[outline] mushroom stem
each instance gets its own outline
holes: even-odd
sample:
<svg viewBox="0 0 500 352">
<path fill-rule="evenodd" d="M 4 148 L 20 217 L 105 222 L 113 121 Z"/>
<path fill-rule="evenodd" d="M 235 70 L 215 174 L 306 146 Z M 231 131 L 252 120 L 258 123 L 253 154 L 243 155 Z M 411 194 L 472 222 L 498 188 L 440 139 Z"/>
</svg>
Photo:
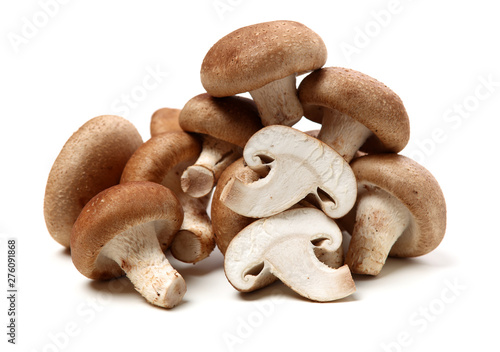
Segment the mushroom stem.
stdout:
<svg viewBox="0 0 500 352">
<path fill-rule="evenodd" d="M 179 260 L 188 263 L 196 263 L 209 256 L 215 247 L 215 237 L 210 218 L 207 213 L 207 209 L 209 201 L 209 195 L 198 198 L 192 197 L 182 191 L 180 176 L 187 167 L 193 164 L 194 160 L 193 159 L 177 164 L 174 168 L 169 171 L 162 182 L 162 184 L 174 192 L 182 207 L 184 214 L 183 222 L 170 247 L 171 252 L 174 257 Z"/>
<path fill-rule="evenodd" d="M 338 111 L 339 110 L 323 108 L 324 111 L 322 121 L 322 126 L 318 138 L 330 146 L 335 150 L 348 162 L 352 160 L 357 151 L 373 133 L 370 130 L 362 124 L 349 116 Z"/>
<path fill-rule="evenodd" d="M 194 165 L 188 167 L 181 176 L 181 186 L 183 191 L 189 195 L 196 198 L 202 197 L 208 195 L 211 191 L 224 169 L 241 156 L 242 152 L 241 148 L 233 144 L 213 137 L 209 135 L 203 135 L 203 141 L 201 154 Z"/>
<path fill-rule="evenodd" d="M 291 126 L 300 120 L 303 115 L 303 109 L 297 95 L 296 82 L 296 76 L 293 74 L 284 78 L 270 82 L 262 87 L 249 92 L 256 104 L 260 114 L 263 125 L 266 126 L 277 124 Z"/>
<path fill-rule="evenodd" d="M 155 227 L 153 222 L 135 226 L 130 228 L 114 238 L 102 249 L 101 254 L 113 260 L 121 267 L 136 289 L 149 303 L 166 308 L 171 308 L 178 304 L 182 299 L 186 291 L 186 285 L 184 280 L 180 275 L 170 264 L 161 249 L 156 234 Z"/>
<path fill-rule="evenodd" d="M 170 249 L 175 258 L 184 262 L 191 263 L 196 263 L 209 256 L 215 247 L 215 240 L 214 233 L 212 229 L 211 221 L 206 211 L 209 199 L 208 196 L 198 198 L 194 198 L 182 192 L 176 193 L 184 211 L 184 219 L 180 229 L 176 235 Z"/>
<path fill-rule="evenodd" d="M 359 191 L 356 219 L 349 247 L 346 255 L 345 262 L 350 268 L 353 273 L 372 275 L 378 275 L 383 267 L 393 245 L 409 226 L 411 221 L 411 215 L 408 209 L 399 201 L 387 192 L 377 187 L 371 187 L 367 186 L 364 190 Z"/>
</svg>

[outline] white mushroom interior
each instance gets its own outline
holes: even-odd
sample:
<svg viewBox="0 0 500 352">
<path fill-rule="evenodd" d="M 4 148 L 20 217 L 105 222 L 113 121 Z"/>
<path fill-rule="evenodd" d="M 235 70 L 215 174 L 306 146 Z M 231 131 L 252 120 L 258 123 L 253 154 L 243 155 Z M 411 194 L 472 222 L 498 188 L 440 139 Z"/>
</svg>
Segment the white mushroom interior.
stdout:
<svg viewBox="0 0 500 352">
<path fill-rule="evenodd" d="M 300 120 L 303 115 L 303 111 L 302 106 L 297 96 L 296 81 L 296 75 L 293 74 L 269 83 L 260 88 L 249 92 L 256 104 L 260 114 L 263 125 L 266 126 L 277 124 L 282 125 L 291 126 Z"/>
<path fill-rule="evenodd" d="M 406 240 L 404 237 L 411 238 L 414 230 L 414 223 L 413 218 L 408 208 L 404 205 L 396 198 L 388 192 L 376 186 L 364 183 L 360 185 L 358 192 L 358 199 L 356 207 L 356 218 L 352 236 L 346 256 L 345 262 L 351 269 L 355 273 L 373 275 L 379 274 L 386 261 L 391 249 L 398 239 Z"/>
<path fill-rule="evenodd" d="M 221 201 L 229 208 L 239 214 L 249 217 L 260 218 L 275 215 L 289 208 L 309 195 L 313 203 L 317 204 L 329 217 L 336 218 L 343 216 L 351 209 L 355 202 L 357 190 L 355 177 L 347 162 L 334 150 L 322 142 L 308 135 L 293 128 L 284 126 L 269 126 L 255 133 L 248 141 L 243 153 L 245 161 L 250 168 L 265 177 L 251 183 L 245 183 L 236 178 L 230 180 L 221 193 Z"/>
<path fill-rule="evenodd" d="M 198 198 L 208 195 L 211 191 L 223 170 L 241 156 L 241 147 L 205 134 L 203 137 L 202 150 L 200 156 L 193 165 L 188 167 L 184 172 L 181 179 L 182 190 L 191 196 Z"/>
<path fill-rule="evenodd" d="M 103 247 L 99 255 L 96 265 L 102 264 L 106 265 L 106 258 L 111 259 L 119 265 L 133 284 L 136 290 L 149 302 L 155 305 L 163 307 L 170 308 L 176 305 L 180 302 L 186 291 L 185 281 L 180 275 L 170 264 L 161 249 L 156 235 L 155 222 L 148 222 L 130 228 L 116 236 Z"/>
<path fill-rule="evenodd" d="M 209 200 L 209 195 L 198 198 L 195 198 L 182 191 L 181 184 L 181 175 L 186 168 L 193 164 L 196 160 L 191 160 L 177 164 L 167 175 L 162 184 L 173 191 L 177 197 L 183 209 L 184 215 L 183 222 L 179 231 L 176 235 L 170 248 L 172 253 L 175 258 L 184 262 L 195 263 L 207 257 L 213 249 L 215 245 L 214 234 L 212 228 L 211 221 L 206 211 Z"/>
<path fill-rule="evenodd" d="M 370 130 L 362 124 L 348 115 L 342 113 L 334 109 L 323 108 L 322 126 L 318 136 L 318 138 L 336 150 L 347 162 L 351 161 L 355 154 L 372 134 Z"/>
<path fill-rule="evenodd" d="M 350 272 L 346 265 L 338 269 L 334 269 L 319 261 L 314 252 L 315 242 L 322 242 L 333 254 L 342 244 L 342 234 L 335 221 L 328 217 L 320 210 L 313 208 L 299 208 L 285 211 L 271 217 L 258 220 L 249 225 L 237 234 L 230 244 L 226 252 L 224 266 L 227 278 L 233 286 L 242 291 L 251 291 L 269 284 L 276 277 L 296 292 L 303 296 L 316 301 L 329 301 L 341 298 L 353 293 L 355 289 Z"/>
</svg>

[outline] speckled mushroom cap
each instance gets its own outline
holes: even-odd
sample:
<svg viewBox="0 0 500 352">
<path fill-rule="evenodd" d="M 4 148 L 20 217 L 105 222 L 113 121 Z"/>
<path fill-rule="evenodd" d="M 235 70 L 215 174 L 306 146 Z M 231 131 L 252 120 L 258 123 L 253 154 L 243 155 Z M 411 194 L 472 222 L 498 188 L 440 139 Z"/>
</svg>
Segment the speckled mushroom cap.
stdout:
<svg viewBox="0 0 500 352">
<path fill-rule="evenodd" d="M 161 184 L 168 173 L 172 169 L 181 162 L 195 158 L 200 154 L 201 148 L 201 143 L 196 137 L 188 133 L 180 131 L 163 133 L 156 136 L 145 142 L 130 158 L 123 171 L 120 182 L 123 183 L 133 181 L 149 181 Z"/>
<path fill-rule="evenodd" d="M 155 222 L 155 227 L 160 246 L 165 248 L 180 227 L 183 220 L 183 212 L 181 206 L 172 191 L 162 185 L 151 182 L 131 182 L 111 187 L 99 193 L 86 204 L 74 225 L 71 237 L 71 249 L 73 263 L 80 272 L 88 278 L 103 280 L 124 275 L 123 271 L 117 263 L 107 257 L 99 256 L 101 250 L 113 238 L 134 226 L 151 222 Z"/>
<path fill-rule="evenodd" d="M 201 82 L 208 93 L 214 96 L 221 97 L 228 96 L 257 89 L 267 84 L 295 73 L 299 74 L 317 69 L 325 64 L 327 56 L 326 46 L 320 36 L 301 23 L 290 21 L 271 21 L 247 26 L 236 30 L 222 38 L 209 50 L 204 59 L 201 68 Z"/>
<path fill-rule="evenodd" d="M 222 254 L 225 254 L 228 246 L 231 241 L 236 235 L 240 231 L 246 226 L 258 219 L 248 217 L 238 214 L 227 207 L 220 199 L 222 191 L 231 178 L 235 177 L 245 182 L 252 182 L 259 179 L 259 175 L 251 169 L 245 166 L 244 159 L 240 158 L 234 162 L 224 170 L 220 177 L 212 198 L 211 209 L 212 226 L 216 235 L 216 244 Z"/>
<path fill-rule="evenodd" d="M 350 164 L 356 177 L 359 187 L 374 185 L 384 190 L 402 202 L 408 209 L 412 216 L 413 226 L 409 226 L 392 247 L 389 255 L 397 257 L 411 257 L 423 255 L 435 249 L 443 239 L 446 227 L 446 206 L 444 196 L 438 183 L 432 174 L 422 166 L 408 157 L 396 154 L 380 154 L 363 156 L 356 159 Z"/>
<path fill-rule="evenodd" d="M 183 131 L 179 124 L 179 119 L 180 109 L 172 108 L 161 108 L 154 112 L 151 118 L 150 127 L 150 133 L 152 137 L 165 132 L 178 131 Z"/>
<path fill-rule="evenodd" d="M 194 97 L 188 101 L 180 112 L 179 121 L 181 127 L 186 131 L 205 134 L 241 147 L 244 147 L 248 139 L 256 132 L 263 127 L 255 103 L 250 99 L 235 96 L 222 98 L 216 98 L 204 93 Z"/>
<path fill-rule="evenodd" d="M 109 187 L 119 183 L 122 171 L 129 158 L 142 143 L 142 139 L 137 130 L 130 122 L 121 117 L 110 115 L 105 115 L 93 118 L 80 127 L 66 142 L 55 161 L 49 174 L 44 196 L 44 215 L 47 228 L 50 234 L 57 242 L 66 247 L 70 245 L 71 228 L 86 203 L 99 192 Z"/>
<path fill-rule="evenodd" d="M 326 67 L 313 72 L 303 79 L 298 89 L 299 98 L 304 108 L 305 117 L 319 123 L 322 121 L 322 108 L 333 109 L 351 117 L 367 127 L 373 134 L 359 150 L 372 153 L 389 152 L 400 152 L 409 142 L 410 130 L 409 118 L 400 97 L 384 84 L 365 74 L 351 69 L 335 67 Z"/>
</svg>

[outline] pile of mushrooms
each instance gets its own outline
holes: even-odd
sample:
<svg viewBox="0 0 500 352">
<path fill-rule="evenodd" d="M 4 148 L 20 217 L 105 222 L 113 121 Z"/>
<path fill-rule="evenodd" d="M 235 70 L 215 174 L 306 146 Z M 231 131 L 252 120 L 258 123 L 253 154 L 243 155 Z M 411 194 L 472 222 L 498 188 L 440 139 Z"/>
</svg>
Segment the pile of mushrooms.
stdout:
<svg viewBox="0 0 500 352">
<path fill-rule="evenodd" d="M 91 119 L 68 139 L 50 171 L 44 199 L 44 214 L 49 233 L 57 242 L 70 249 L 73 263 L 81 273 L 91 279 L 106 280 L 126 275 L 149 303 L 170 309 L 180 303 L 186 291 L 185 281 L 164 255 L 168 249 L 177 260 L 189 263 L 200 263 L 217 247 L 224 256 L 224 272 L 230 284 L 239 291 L 253 291 L 279 280 L 303 297 L 320 302 L 338 300 L 356 291 L 352 274 L 379 275 L 388 256 L 403 257 L 421 256 L 434 250 L 443 238 L 446 226 L 446 206 L 443 194 L 435 178 L 423 166 L 400 154 L 410 138 L 409 118 L 401 99 L 384 84 L 365 74 L 348 68 L 326 67 L 327 51 L 323 40 L 308 27 L 294 21 L 273 21 L 243 27 L 225 36 L 211 47 L 201 65 L 201 82 L 206 91 L 188 100 L 182 109 L 162 107 L 153 114 L 150 121 L 151 138 L 145 142 L 131 123 L 121 117 L 106 115 Z M 320 130 L 305 132 L 292 127 L 303 117 L 320 124 Z M 343 232 L 350 234 L 349 246 L 343 246 Z M 252 99 L 236 95 L 249 92 Z M 297 88 L 296 78 L 305 74 Z"/>
</svg>

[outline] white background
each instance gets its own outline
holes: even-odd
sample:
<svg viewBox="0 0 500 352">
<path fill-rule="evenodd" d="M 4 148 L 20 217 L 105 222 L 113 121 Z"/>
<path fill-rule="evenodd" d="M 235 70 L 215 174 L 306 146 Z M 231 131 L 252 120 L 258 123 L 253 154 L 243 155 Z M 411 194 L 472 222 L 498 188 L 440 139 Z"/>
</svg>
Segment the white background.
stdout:
<svg viewBox="0 0 500 352">
<path fill-rule="evenodd" d="M 494 1 L 389 1 L 259 1 L 255 0 L 159 1 L 61 1 L 57 7 L 43 6 L 50 0 L 5 2 L 0 5 L 0 157 L 0 290 L 0 350 L 32 351 L 145 350 L 171 351 L 176 349 L 222 351 L 286 350 L 359 351 L 431 351 L 452 350 L 498 351 L 499 313 L 497 259 L 499 240 L 497 143 L 500 124 L 500 23 Z M 224 278 L 220 251 L 195 266 L 172 261 L 186 280 L 188 288 L 183 304 L 170 311 L 149 306 L 125 279 L 102 283 L 89 281 L 74 268 L 69 253 L 52 240 L 45 227 L 42 208 L 45 184 L 51 166 L 67 138 L 88 119 L 103 114 L 119 114 L 135 124 L 145 140 L 149 138 L 150 115 L 160 107 L 180 107 L 193 96 L 203 92 L 198 73 L 205 53 L 222 36 L 242 26 L 275 19 L 299 20 L 322 36 L 329 51 L 327 66 L 351 67 L 379 79 L 400 95 L 410 116 L 412 137 L 403 154 L 413 157 L 431 171 L 442 186 L 448 205 L 448 225 L 445 239 L 435 251 L 418 259 L 390 260 L 377 278 L 356 277 L 357 293 L 338 302 L 319 304 L 302 299 L 280 283 L 251 294 L 239 294 Z M 6 238 L 18 238 L 18 345 L 7 345 Z M 127 106 L 122 97 L 138 91 L 151 69 L 159 72 L 156 86 Z M 299 129 L 312 127 L 306 122 L 299 122 Z"/>
</svg>

